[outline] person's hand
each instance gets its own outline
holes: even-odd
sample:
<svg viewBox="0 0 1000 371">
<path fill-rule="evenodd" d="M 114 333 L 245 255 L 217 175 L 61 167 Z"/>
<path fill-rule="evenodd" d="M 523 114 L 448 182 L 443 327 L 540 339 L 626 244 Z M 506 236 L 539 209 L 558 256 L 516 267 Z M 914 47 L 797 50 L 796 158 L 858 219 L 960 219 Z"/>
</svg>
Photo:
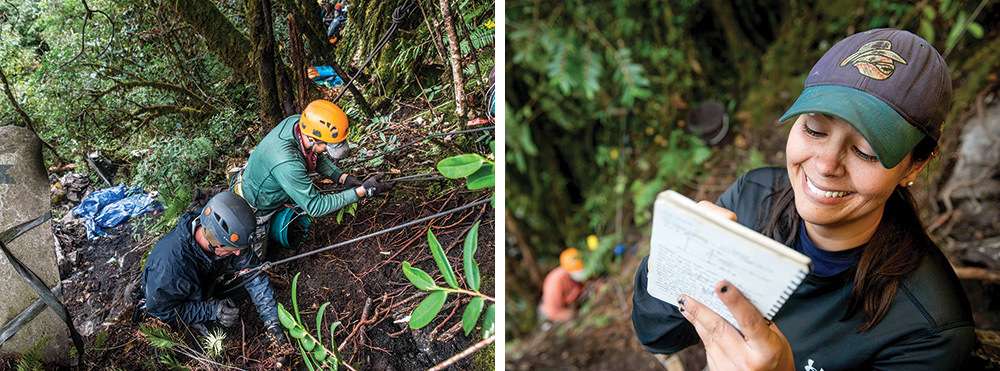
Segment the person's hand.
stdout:
<svg viewBox="0 0 1000 371">
<path fill-rule="evenodd" d="M 343 174 L 340 178 L 340 183 L 345 186 L 351 188 L 360 186 L 364 183 L 356 177 L 352 175 L 347 174 Z"/>
<path fill-rule="evenodd" d="M 383 194 L 391 190 L 394 186 L 394 182 L 390 181 L 381 181 L 381 175 L 374 175 L 368 177 L 361 186 L 364 190 L 366 197 L 372 197 Z"/>
<path fill-rule="evenodd" d="M 231 327 L 235 325 L 239 317 L 239 310 L 232 301 L 231 299 L 225 299 L 216 301 L 217 309 L 217 318 L 219 324 L 225 327 Z"/>
<path fill-rule="evenodd" d="M 733 211 L 719 206 L 709 201 L 703 200 L 697 203 L 697 207 L 698 207 L 720 217 L 734 221 L 737 221 L 737 215 Z"/>
<path fill-rule="evenodd" d="M 688 321 L 692 323 L 705 346 L 708 369 L 715 371 L 736 370 L 794 370 L 794 357 L 788 340 L 773 322 L 766 319 L 740 291 L 727 281 L 720 281 L 713 290 L 733 315 L 742 329 L 742 333 L 714 311 L 687 295 L 683 295 L 678 299 L 680 312 Z"/>
</svg>

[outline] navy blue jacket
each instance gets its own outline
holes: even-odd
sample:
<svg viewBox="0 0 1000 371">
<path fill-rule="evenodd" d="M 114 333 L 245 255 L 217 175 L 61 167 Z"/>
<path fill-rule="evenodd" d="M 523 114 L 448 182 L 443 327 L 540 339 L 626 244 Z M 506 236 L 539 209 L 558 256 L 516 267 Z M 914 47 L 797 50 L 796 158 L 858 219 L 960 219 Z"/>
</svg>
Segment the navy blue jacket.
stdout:
<svg viewBox="0 0 1000 371">
<path fill-rule="evenodd" d="M 147 313 L 168 323 L 175 324 L 182 321 L 188 324 L 207 324 L 218 319 L 217 307 L 210 302 L 207 291 L 218 277 L 224 274 L 260 265 L 259 259 L 249 251 L 239 256 L 233 255 L 221 258 L 211 256 L 198 245 L 194 238 L 193 220 L 198 213 L 187 213 L 180 218 L 176 227 L 159 241 L 148 256 L 143 273 L 143 284 L 145 295 Z M 266 274 L 259 274 L 248 282 L 245 287 L 266 327 L 278 323 L 276 305 L 273 292 Z"/>
<path fill-rule="evenodd" d="M 974 347 L 975 337 L 970 307 L 961 285 L 944 255 L 937 249 L 932 249 L 923 259 L 918 268 L 901 283 L 889 311 L 877 325 L 863 333 L 856 331 L 865 320 L 860 313 L 846 316 L 846 301 L 851 293 L 856 266 L 830 277 L 820 277 L 810 273 L 773 319 L 791 344 L 797 371 L 823 370 L 827 371 L 867 369 L 884 370 L 959 370 Z M 697 332 L 675 307 L 652 296 L 647 291 L 647 257 L 639 266 L 635 278 L 632 319 L 637 338 L 652 353 L 674 353 L 700 341 Z M 719 198 L 718 204 L 736 213 L 738 222 L 759 232 L 764 226 L 762 215 L 768 215 L 773 191 L 788 183 L 786 169 L 773 167 L 753 170 L 740 178 Z"/>
</svg>

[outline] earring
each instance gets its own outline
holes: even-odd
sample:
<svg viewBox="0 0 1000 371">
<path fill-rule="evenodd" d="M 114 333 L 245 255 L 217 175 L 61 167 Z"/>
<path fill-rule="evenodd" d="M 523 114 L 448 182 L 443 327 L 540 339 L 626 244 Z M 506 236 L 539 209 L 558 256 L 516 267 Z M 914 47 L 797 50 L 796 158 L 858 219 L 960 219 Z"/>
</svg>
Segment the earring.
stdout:
<svg viewBox="0 0 1000 371">
<path fill-rule="evenodd" d="M 911 181 L 907 183 L 906 187 L 912 187 L 914 183 L 915 182 Z"/>
</svg>

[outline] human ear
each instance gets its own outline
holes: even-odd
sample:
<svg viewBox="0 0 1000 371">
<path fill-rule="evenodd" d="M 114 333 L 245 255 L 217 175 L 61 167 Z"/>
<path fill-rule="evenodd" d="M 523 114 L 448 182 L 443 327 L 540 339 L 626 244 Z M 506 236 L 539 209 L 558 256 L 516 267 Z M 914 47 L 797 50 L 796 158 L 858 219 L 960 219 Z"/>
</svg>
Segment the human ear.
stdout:
<svg viewBox="0 0 1000 371">
<path fill-rule="evenodd" d="M 898 185 L 905 188 L 913 185 L 913 183 L 925 167 L 930 161 L 930 159 L 919 162 L 911 163 L 908 172 L 900 181 Z"/>
</svg>

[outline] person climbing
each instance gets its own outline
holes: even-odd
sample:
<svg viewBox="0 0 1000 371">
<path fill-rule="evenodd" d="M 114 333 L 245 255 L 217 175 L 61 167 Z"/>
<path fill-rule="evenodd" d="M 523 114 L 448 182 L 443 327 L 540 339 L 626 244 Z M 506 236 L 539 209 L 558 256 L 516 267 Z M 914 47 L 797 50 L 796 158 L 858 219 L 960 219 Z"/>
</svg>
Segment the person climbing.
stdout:
<svg viewBox="0 0 1000 371">
<path fill-rule="evenodd" d="M 336 45 L 340 37 L 340 32 L 349 20 L 347 16 L 349 8 L 349 3 L 345 0 L 337 0 L 335 1 L 323 1 L 322 7 L 323 13 L 323 21 L 327 26 L 326 34 L 328 42 L 332 45 Z"/>
<path fill-rule="evenodd" d="M 560 266 L 549 272 L 544 280 L 542 291 L 542 298 L 538 311 L 545 321 L 562 322 L 570 320 L 575 316 L 575 303 L 582 293 L 585 279 L 584 265 L 577 249 L 571 247 L 564 250 L 560 255 Z"/>
<path fill-rule="evenodd" d="M 207 326 L 232 327 L 238 323 L 239 311 L 234 301 L 238 297 L 221 295 L 226 289 L 217 283 L 222 276 L 259 265 L 261 261 L 253 254 L 245 253 L 251 242 L 256 223 L 252 210 L 245 200 L 228 191 L 213 196 L 200 213 L 190 212 L 181 216 L 175 228 L 158 242 L 148 256 L 142 274 L 145 313 L 174 326 L 185 324 L 201 334 L 208 334 Z M 251 276 L 245 287 L 273 344 L 281 346 L 288 343 L 279 324 L 274 293 L 266 274 Z"/>
<path fill-rule="evenodd" d="M 389 191 L 394 187 L 392 182 L 383 180 L 377 175 L 366 178 L 363 182 L 354 176 L 341 171 L 333 162 L 347 156 L 349 123 L 346 114 L 334 103 L 324 100 L 316 100 L 307 105 L 302 114 L 287 117 L 268 133 L 252 152 L 245 166 L 231 174 L 230 187 L 234 193 L 244 198 L 255 211 L 257 219 L 253 250 L 261 258 L 266 257 L 266 243 L 270 217 L 291 202 L 311 217 L 320 217 L 330 214 L 363 198 L 373 197 Z M 312 182 L 308 174 L 314 171 L 348 188 L 337 193 L 323 194 Z"/>
</svg>

